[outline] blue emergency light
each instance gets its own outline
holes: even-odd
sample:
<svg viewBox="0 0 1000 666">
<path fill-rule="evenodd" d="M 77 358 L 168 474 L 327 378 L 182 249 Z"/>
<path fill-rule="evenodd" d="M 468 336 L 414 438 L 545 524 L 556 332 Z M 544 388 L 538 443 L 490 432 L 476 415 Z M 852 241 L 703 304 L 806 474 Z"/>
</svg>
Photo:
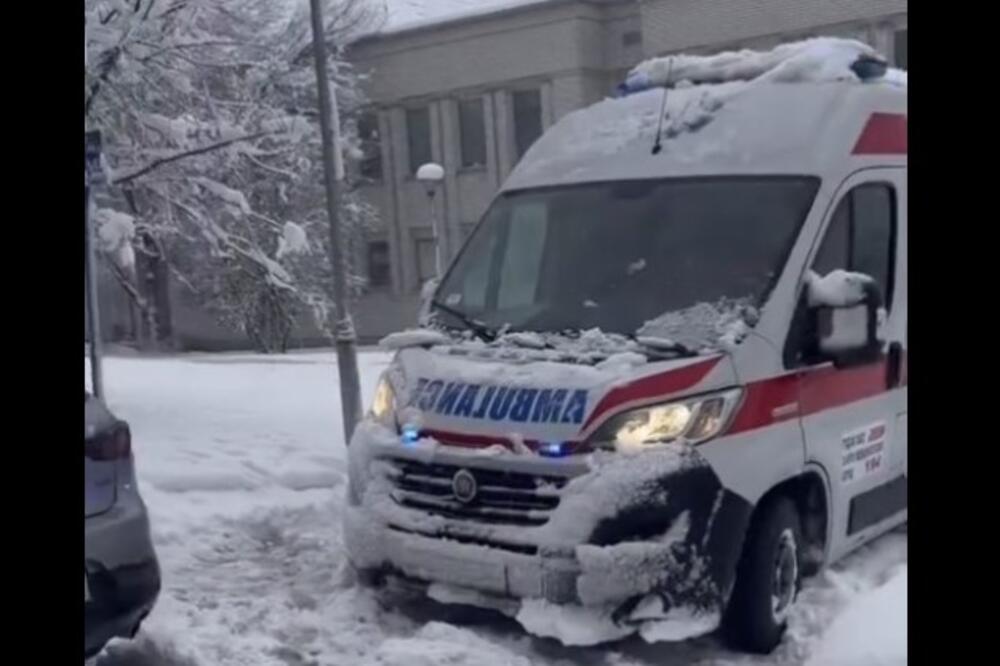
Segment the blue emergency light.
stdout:
<svg viewBox="0 0 1000 666">
<path fill-rule="evenodd" d="M 561 457 L 566 454 L 566 442 L 541 442 L 537 450 L 540 455 L 547 457 Z"/>
<path fill-rule="evenodd" d="M 404 425 L 401 430 L 401 442 L 407 446 L 411 446 L 419 440 L 420 435 L 419 430 L 416 426 L 410 425 Z"/>
</svg>

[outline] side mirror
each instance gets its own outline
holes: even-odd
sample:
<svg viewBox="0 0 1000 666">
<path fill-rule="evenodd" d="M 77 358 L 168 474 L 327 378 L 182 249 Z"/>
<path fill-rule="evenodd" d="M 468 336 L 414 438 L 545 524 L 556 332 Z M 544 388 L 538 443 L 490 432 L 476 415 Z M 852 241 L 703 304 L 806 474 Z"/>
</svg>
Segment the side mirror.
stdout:
<svg viewBox="0 0 1000 666">
<path fill-rule="evenodd" d="M 877 284 L 871 277 L 862 274 L 836 270 L 822 278 L 811 272 L 806 280 L 806 295 L 811 333 L 808 337 L 807 355 L 815 361 L 832 360 L 837 367 L 841 367 L 872 362 L 877 359 L 884 345 L 883 327 L 885 316 L 882 297 Z"/>
</svg>

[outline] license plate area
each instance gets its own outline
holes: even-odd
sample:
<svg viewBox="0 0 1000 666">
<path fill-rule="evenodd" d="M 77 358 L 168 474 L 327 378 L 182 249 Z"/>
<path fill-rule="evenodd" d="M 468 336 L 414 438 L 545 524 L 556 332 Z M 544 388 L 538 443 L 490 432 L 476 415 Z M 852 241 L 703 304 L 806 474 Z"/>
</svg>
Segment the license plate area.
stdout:
<svg viewBox="0 0 1000 666">
<path fill-rule="evenodd" d="M 505 566 L 499 562 L 471 558 L 459 557 L 445 553 L 439 548 L 427 547 L 419 545 L 408 544 L 402 551 L 411 574 L 423 578 L 503 594 L 507 591 Z"/>
</svg>

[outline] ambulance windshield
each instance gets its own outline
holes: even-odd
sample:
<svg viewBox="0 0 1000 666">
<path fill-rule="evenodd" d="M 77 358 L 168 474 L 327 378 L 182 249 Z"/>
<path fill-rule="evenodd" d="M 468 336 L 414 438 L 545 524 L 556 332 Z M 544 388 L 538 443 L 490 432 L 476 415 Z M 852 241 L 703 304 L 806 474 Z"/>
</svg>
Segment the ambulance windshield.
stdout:
<svg viewBox="0 0 1000 666">
<path fill-rule="evenodd" d="M 496 200 L 445 277 L 435 296 L 443 323 L 464 326 L 459 319 L 476 320 L 495 330 L 507 325 L 511 330 L 558 331 L 597 329 L 631 335 L 648 320 L 701 303 L 715 303 L 723 299 L 740 299 L 759 306 L 780 274 L 820 184 L 816 178 L 755 176 L 607 182 L 509 192 Z"/>
</svg>

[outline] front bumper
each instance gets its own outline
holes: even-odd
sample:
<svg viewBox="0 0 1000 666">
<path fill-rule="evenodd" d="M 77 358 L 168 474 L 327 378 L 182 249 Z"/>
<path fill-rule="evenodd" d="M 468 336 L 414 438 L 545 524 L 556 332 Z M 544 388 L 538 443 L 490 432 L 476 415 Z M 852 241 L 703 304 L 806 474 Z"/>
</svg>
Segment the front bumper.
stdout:
<svg viewBox="0 0 1000 666">
<path fill-rule="evenodd" d="M 431 443 L 427 446 L 400 447 L 397 441 L 371 428 L 359 427 L 350 447 L 350 500 L 344 514 L 344 536 L 349 558 L 357 569 L 394 575 L 423 584 L 439 584 L 509 600 L 536 599 L 558 604 L 630 611 L 647 594 L 659 595 L 668 607 L 720 613 L 731 589 L 751 506 L 747 501 L 723 488 L 712 468 L 690 446 L 630 457 L 611 455 L 596 463 L 581 456 L 553 460 L 527 454 L 496 457 Z M 560 500 L 542 525 L 495 524 L 439 512 L 419 510 L 400 502 L 400 485 L 383 474 L 387 460 L 419 463 L 423 468 L 486 470 L 495 484 L 497 469 L 519 474 L 566 475 L 569 482 L 559 490 Z"/>
<path fill-rule="evenodd" d="M 443 583 L 505 598 L 538 598 L 559 604 L 579 603 L 575 585 L 582 570 L 575 558 L 555 555 L 526 555 L 489 547 L 405 532 L 371 520 L 367 512 L 355 507 L 347 507 L 344 519 L 344 538 L 353 564 L 365 570 L 400 576 L 419 583 Z"/>
</svg>

